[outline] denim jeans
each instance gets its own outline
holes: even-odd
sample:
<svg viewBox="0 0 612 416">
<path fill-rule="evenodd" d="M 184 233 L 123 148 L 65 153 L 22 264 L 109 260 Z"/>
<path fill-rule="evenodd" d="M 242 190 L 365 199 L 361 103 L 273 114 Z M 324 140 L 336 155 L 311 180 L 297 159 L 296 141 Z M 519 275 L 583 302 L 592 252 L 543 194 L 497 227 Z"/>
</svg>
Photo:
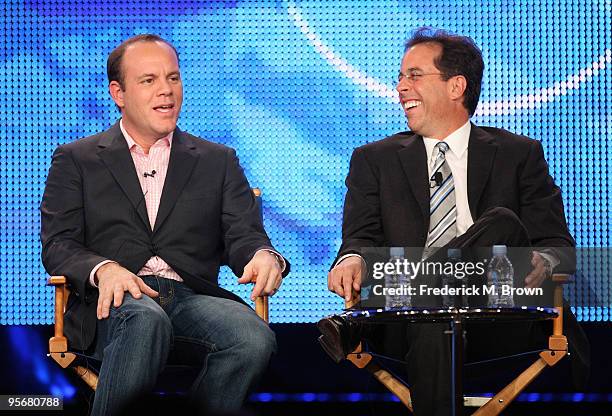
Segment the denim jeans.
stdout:
<svg viewBox="0 0 612 416">
<path fill-rule="evenodd" d="M 144 276 L 143 281 L 160 295 L 156 298 L 151 298 L 143 294 L 141 299 L 135 299 L 126 291 L 122 305 L 116 308 L 111 306 L 109 317 L 98 321 L 94 357 L 102 361 L 93 407 L 92 415 L 115 415 L 140 397 L 153 389 L 171 351 L 182 351 L 181 361 L 199 363 L 201 369 L 189 392 L 193 405 L 199 409 L 220 412 L 239 410 L 248 393 L 266 369 L 270 358 L 276 348 L 275 336 L 266 323 L 258 317 L 252 309 L 245 305 L 231 300 L 198 294 L 181 282 L 154 276 Z"/>
</svg>

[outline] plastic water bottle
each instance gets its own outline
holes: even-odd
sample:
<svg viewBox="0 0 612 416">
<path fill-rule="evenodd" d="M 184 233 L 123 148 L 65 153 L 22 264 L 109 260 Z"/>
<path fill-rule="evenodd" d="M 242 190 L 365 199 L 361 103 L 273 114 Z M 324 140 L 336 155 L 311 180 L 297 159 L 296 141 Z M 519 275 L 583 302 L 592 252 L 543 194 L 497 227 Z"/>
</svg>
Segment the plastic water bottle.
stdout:
<svg viewBox="0 0 612 416">
<path fill-rule="evenodd" d="M 385 308 L 399 308 L 411 306 L 411 300 L 410 289 L 411 281 L 410 276 L 404 273 L 394 273 L 390 274 L 385 274 L 385 287 L 394 289 L 400 293 L 388 294 L 385 298 Z M 398 260 L 403 263 L 404 259 L 405 259 L 403 247 L 390 247 L 390 257 L 389 262 L 395 265 Z"/>
<path fill-rule="evenodd" d="M 490 289 L 493 286 L 495 290 L 488 294 L 488 307 L 514 307 L 514 302 L 512 293 L 514 273 L 513 267 L 507 256 L 507 247 L 504 245 L 494 245 L 492 251 L 493 256 L 489 263 L 487 270 L 487 284 Z"/>
</svg>

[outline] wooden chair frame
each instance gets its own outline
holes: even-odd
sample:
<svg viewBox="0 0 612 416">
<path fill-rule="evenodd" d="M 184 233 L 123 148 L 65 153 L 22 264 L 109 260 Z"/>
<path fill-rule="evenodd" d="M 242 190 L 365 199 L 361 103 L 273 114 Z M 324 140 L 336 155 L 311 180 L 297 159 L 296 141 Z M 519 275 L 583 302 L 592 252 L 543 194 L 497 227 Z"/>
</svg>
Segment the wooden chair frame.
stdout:
<svg viewBox="0 0 612 416">
<path fill-rule="evenodd" d="M 554 293 L 554 304 L 558 315 L 553 320 L 553 330 L 549 338 L 548 349 L 542 351 L 534 362 L 492 398 L 484 397 L 464 397 L 464 404 L 479 407 L 473 415 L 478 416 L 495 416 L 500 414 L 546 367 L 552 367 L 568 354 L 568 346 L 567 339 L 563 332 L 563 285 L 569 281 L 570 276 L 565 274 L 553 274 L 552 279 L 555 284 Z M 409 387 L 402 381 L 394 376 L 374 361 L 372 355 L 364 351 L 361 342 L 355 350 L 346 357 L 352 364 L 369 372 L 403 403 L 412 412 L 413 410 Z M 352 302 L 344 304 L 346 308 L 354 306 L 359 300 L 358 295 Z"/>
</svg>

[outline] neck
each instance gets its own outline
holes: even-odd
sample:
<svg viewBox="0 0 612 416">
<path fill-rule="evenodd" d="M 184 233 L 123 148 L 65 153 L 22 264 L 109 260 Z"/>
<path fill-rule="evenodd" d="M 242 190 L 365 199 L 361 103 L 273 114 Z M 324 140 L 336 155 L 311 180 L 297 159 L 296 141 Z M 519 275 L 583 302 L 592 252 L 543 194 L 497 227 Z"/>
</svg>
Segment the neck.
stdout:
<svg viewBox="0 0 612 416">
<path fill-rule="evenodd" d="M 439 140 L 443 140 L 457 130 L 463 126 L 470 120 L 467 114 L 464 116 L 451 118 L 447 119 L 445 123 L 429 135 L 424 133 L 423 136 Z"/>
<path fill-rule="evenodd" d="M 145 154 L 148 154 L 150 149 L 157 141 L 166 136 L 158 137 L 150 137 L 144 136 L 135 132 L 133 128 L 123 118 L 122 123 L 123 127 L 135 143 L 140 146 Z"/>
</svg>

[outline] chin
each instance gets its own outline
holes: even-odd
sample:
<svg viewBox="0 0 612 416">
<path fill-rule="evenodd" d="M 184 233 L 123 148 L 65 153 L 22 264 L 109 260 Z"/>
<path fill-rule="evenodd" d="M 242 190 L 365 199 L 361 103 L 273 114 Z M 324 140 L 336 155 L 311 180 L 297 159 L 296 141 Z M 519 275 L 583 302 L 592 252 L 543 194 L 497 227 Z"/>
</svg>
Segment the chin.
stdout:
<svg viewBox="0 0 612 416">
<path fill-rule="evenodd" d="M 175 130 L 176 126 L 176 123 L 172 123 L 172 124 L 169 123 L 162 126 L 159 126 L 158 130 L 157 128 L 158 133 L 164 136 L 168 135 L 170 133 Z"/>
<path fill-rule="evenodd" d="M 410 130 L 415 133 L 420 134 L 419 131 L 419 125 L 413 122 L 411 123 L 409 119 L 407 120 L 407 124 Z"/>
</svg>

